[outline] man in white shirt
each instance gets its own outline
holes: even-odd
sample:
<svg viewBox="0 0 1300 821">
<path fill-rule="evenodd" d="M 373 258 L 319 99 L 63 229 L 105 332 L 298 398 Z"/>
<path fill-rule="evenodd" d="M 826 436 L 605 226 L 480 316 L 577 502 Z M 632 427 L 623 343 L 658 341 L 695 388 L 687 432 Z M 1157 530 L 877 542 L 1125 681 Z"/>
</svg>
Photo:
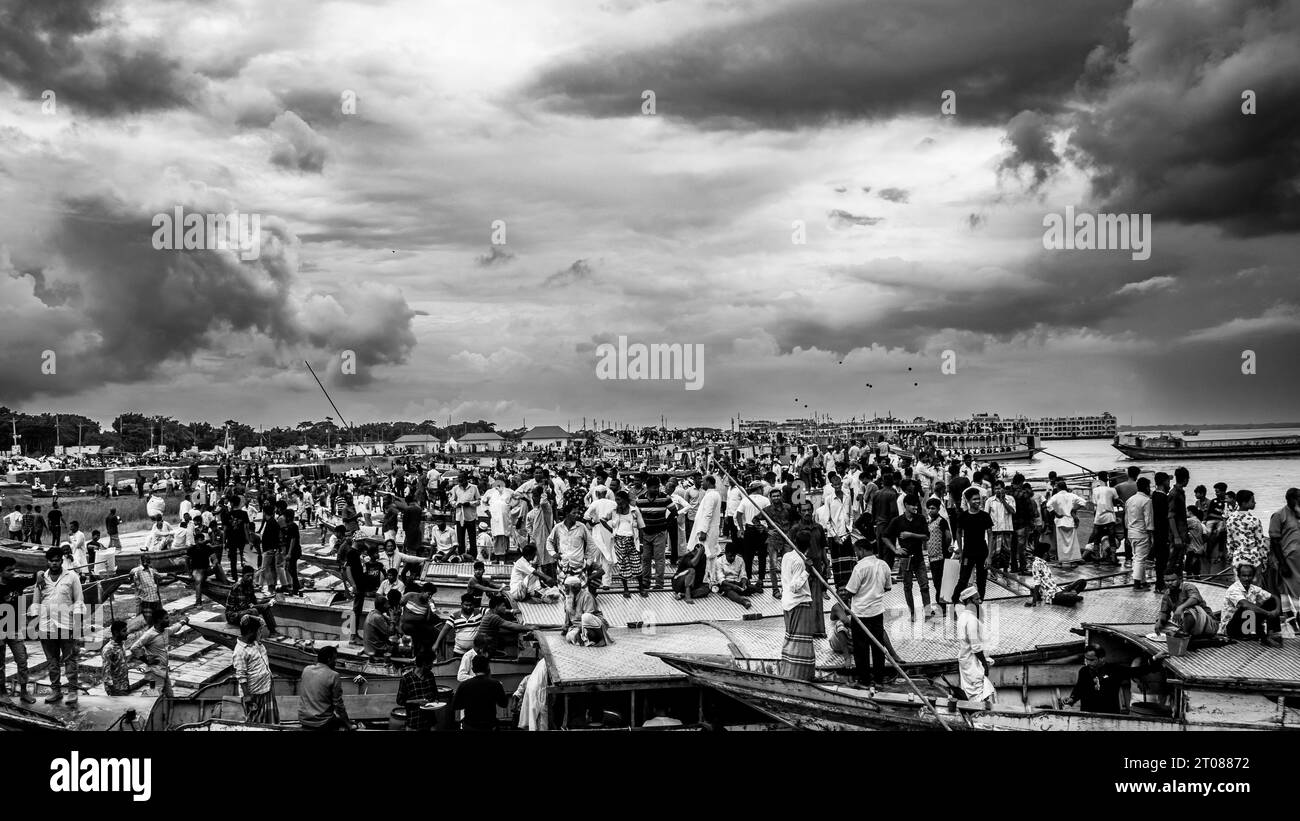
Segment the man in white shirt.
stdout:
<svg viewBox="0 0 1300 821">
<path fill-rule="evenodd" d="M 716 559 L 720 552 L 718 542 L 722 512 L 722 496 L 716 488 L 716 477 L 706 475 L 703 480 L 704 484 L 704 491 L 699 502 L 694 522 L 688 543 L 694 545 L 698 540 L 698 534 L 705 534 L 705 551 L 709 561 L 705 583 L 712 584 L 717 580 Z"/>
<path fill-rule="evenodd" d="M 80 528 L 79 522 L 73 521 L 70 526 L 70 532 L 67 540 L 72 552 L 72 562 L 78 573 L 89 573 L 93 570 L 88 566 L 87 535 Z"/>
<path fill-rule="evenodd" d="M 22 522 L 23 516 L 21 506 L 15 505 L 14 510 L 5 517 L 9 534 L 9 539 L 17 541 L 22 541 Z"/>
<path fill-rule="evenodd" d="M 180 521 L 184 521 L 186 515 L 193 513 L 193 504 L 189 496 L 185 496 L 180 503 L 178 519 Z"/>
<path fill-rule="evenodd" d="M 886 658 L 876 644 L 889 648 L 888 640 L 884 627 L 884 593 L 892 587 L 892 574 L 888 565 L 876 556 L 874 546 L 870 541 L 863 540 L 857 543 L 857 551 L 861 557 L 854 568 L 844 592 L 851 597 L 849 604 L 853 617 L 851 625 L 853 650 L 856 670 L 855 677 L 860 684 L 870 687 L 877 683 L 884 683 L 886 675 L 885 664 Z"/>
<path fill-rule="evenodd" d="M 1018 571 L 1022 566 L 1022 562 L 1016 560 L 1011 556 L 1014 528 L 1013 518 L 1015 510 L 1015 500 L 1005 494 L 1005 483 L 999 479 L 994 481 L 992 495 L 984 501 L 984 510 L 990 515 L 993 525 L 990 531 L 989 548 L 990 562 L 993 567 Z"/>
<path fill-rule="evenodd" d="M 782 559 L 781 570 L 782 588 L 781 603 L 784 614 L 785 636 L 778 673 L 784 677 L 806 681 L 812 681 L 815 675 L 815 656 L 813 644 L 813 634 L 816 628 L 809 582 L 809 577 L 804 560 L 791 545 L 787 544 Z"/>
<path fill-rule="evenodd" d="M 617 502 L 610 498 L 608 488 L 602 484 L 592 488 L 593 500 L 583 514 L 584 521 L 592 525 L 605 519 L 617 508 Z M 606 527 L 592 527 L 590 531 L 590 540 L 599 553 L 601 565 L 607 577 L 611 575 L 613 566 L 617 561 L 611 531 Z"/>
<path fill-rule="evenodd" d="M 589 548 L 591 541 L 588 529 L 579 519 L 577 508 L 566 509 L 563 519 L 554 525 L 548 539 L 552 553 L 558 556 L 560 574 L 567 575 L 580 573 L 587 564 Z"/>
<path fill-rule="evenodd" d="M 1118 492 L 1109 484 L 1109 475 L 1105 470 L 1097 474 L 1097 482 L 1092 489 L 1091 498 L 1095 513 L 1092 531 L 1088 545 L 1082 554 L 1085 560 L 1103 561 L 1114 558 L 1118 541 L 1116 508 L 1119 504 Z"/>
<path fill-rule="evenodd" d="M 173 538 L 174 528 L 163 520 L 161 512 L 151 516 L 154 522 L 146 543 L 146 549 L 152 551 L 162 550 L 169 546 Z"/>
<path fill-rule="evenodd" d="M 1132 562 L 1132 575 L 1134 590 L 1147 590 L 1150 585 L 1145 581 L 1146 562 L 1150 553 L 1154 528 L 1154 516 L 1152 502 L 1150 496 L 1150 479 L 1146 477 L 1139 477 L 1136 483 L 1136 492 L 1124 503 L 1126 535 Z"/>
</svg>

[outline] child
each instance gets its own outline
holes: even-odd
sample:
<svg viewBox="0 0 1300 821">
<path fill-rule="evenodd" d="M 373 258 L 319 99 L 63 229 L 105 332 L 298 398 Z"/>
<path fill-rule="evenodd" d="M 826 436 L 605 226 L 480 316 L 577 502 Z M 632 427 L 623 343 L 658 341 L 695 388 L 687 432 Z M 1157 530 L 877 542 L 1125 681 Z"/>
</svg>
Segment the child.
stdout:
<svg viewBox="0 0 1300 821">
<path fill-rule="evenodd" d="M 1207 529 L 1199 516 L 1199 510 L 1195 505 L 1187 506 L 1187 522 L 1188 542 L 1186 548 L 1185 568 L 1188 575 L 1201 575 L 1202 558 L 1205 554 Z"/>
<path fill-rule="evenodd" d="M 839 603 L 834 603 L 830 615 L 832 623 L 832 629 L 829 639 L 830 649 L 834 652 L 846 657 L 852 657 L 852 631 L 848 623 L 848 619 L 843 608 Z"/>
<path fill-rule="evenodd" d="M 467 595 L 474 595 L 481 607 L 482 601 L 482 596 L 485 592 L 490 595 L 504 592 L 503 588 L 486 578 L 484 561 L 475 560 L 473 564 L 473 575 L 467 583 Z"/>
</svg>

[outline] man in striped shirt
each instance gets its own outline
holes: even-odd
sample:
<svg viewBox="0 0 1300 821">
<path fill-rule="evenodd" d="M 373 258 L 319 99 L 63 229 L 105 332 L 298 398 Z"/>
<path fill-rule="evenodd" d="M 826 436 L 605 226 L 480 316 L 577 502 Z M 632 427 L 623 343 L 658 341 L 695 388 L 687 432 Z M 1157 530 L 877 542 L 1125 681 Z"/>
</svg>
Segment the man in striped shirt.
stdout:
<svg viewBox="0 0 1300 821">
<path fill-rule="evenodd" d="M 233 656 L 233 668 L 242 693 L 247 723 L 277 724 L 279 720 L 275 701 L 272 692 L 272 678 L 266 649 L 257 638 L 262 625 L 261 620 L 253 616 L 244 616 L 240 623 L 241 636 L 236 645 Z"/>
<path fill-rule="evenodd" d="M 462 655 L 474 649 L 474 640 L 483 617 L 480 606 L 480 597 L 476 594 L 467 594 L 461 597 L 461 610 L 453 616 L 451 621 L 455 634 L 454 654 Z"/>
<path fill-rule="evenodd" d="M 672 497 L 661 492 L 659 476 L 651 474 L 647 476 L 645 492 L 636 498 L 636 506 L 641 512 L 645 525 L 641 530 L 641 559 L 642 575 L 639 585 L 643 591 L 651 585 L 651 563 L 653 559 L 656 590 L 664 588 L 665 556 L 668 543 L 669 511 L 674 503 Z"/>
</svg>

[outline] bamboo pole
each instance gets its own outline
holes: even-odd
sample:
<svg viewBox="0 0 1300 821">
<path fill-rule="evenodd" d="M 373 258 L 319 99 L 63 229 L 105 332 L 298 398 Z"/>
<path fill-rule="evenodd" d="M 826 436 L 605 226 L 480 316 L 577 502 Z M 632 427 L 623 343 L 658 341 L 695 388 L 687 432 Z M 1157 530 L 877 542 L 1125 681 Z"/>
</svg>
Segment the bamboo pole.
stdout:
<svg viewBox="0 0 1300 821">
<path fill-rule="evenodd" d="M 815 568 L 807 565 L 806 556 L 802 553 L 784 530 L 780 528 L 762 508 L 758 508 L 759 513 L 782 537 L 794 552 L 804 559 L 808 570 L 817 578 L 850 618 L 856 623 L 878 651 L 882 652 L 920 701 L 924 710 L 932 715 L 935 721 L 946 731 L 951 732 L 951 728 L 942 719 L 932 701 L 923 695 L 895 658 L 893 653 L 888 651 L 880 641 L 866 629 L 866 627 L 839 596 L 833 584 L 829 583 Z M 713 465 L 735 485 L 740 486 L 739 482 L 724 468 L 718 460 L 712 459 Z"/>
</svg>

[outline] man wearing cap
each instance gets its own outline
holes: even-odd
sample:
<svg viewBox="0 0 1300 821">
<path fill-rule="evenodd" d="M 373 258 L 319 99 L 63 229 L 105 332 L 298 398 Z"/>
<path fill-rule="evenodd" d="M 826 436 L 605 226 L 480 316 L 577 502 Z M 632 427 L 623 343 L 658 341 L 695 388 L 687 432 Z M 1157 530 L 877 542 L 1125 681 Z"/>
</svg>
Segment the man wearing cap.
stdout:
<svg viewBox="0 0 1300 821">
<path fill-rule="evenodd" d="M 958 608 L 956 628 L 960 644 L 958 654 L 958 668 L 962 689 L 968 701 L 986 701 L 995 697 L 995 688 L 986 675 L 994 662 L 984 654 L 984 639 L 979 614 L 981 598 L 976 587 L 972 586 L 964 589 L 958 598 L 962 606 Z"/>
</svg>

